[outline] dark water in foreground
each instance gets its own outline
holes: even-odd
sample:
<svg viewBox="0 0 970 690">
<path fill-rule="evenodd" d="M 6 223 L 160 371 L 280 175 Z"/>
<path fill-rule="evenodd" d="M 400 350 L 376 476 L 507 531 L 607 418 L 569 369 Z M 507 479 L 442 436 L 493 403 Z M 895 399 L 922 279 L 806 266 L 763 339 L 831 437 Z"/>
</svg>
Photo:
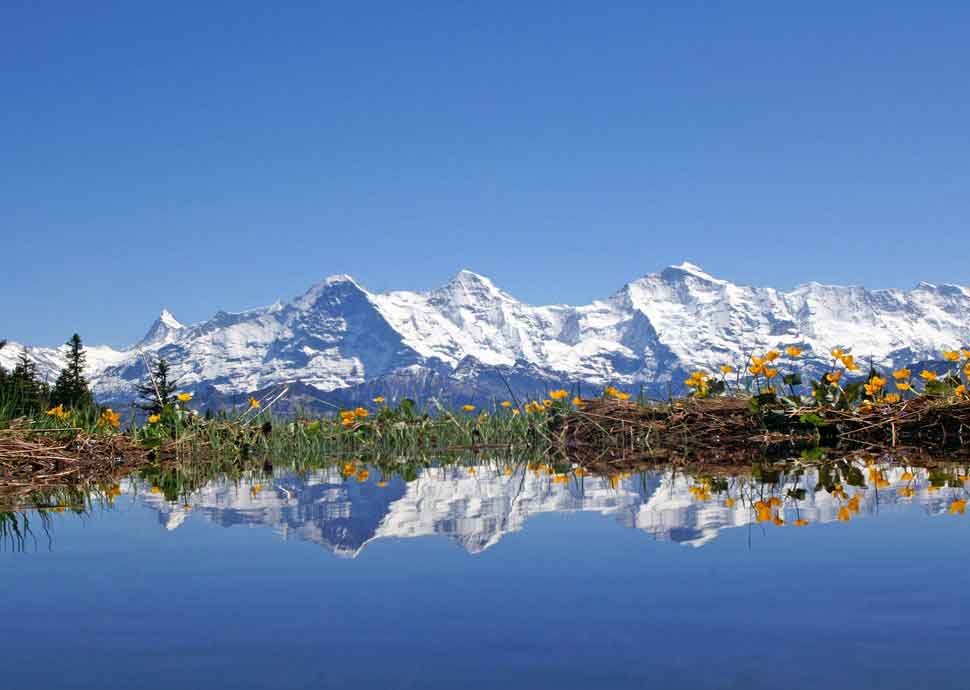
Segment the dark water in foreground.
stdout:
<svg viewBox="0 0 970 690">
<path fill-rule="evenodd" d="M 31 533 L 21 540 L 7 532 L 0 555 L 0 687 L 5 688 L 844 688 L 970 688 L 967 652 L 970 642 L 970 515 L 959 512 L 968 492 L 961 478 L 933 479 L 926 470 L 861 466 L 861 485 L 815 490 L 820 478 L 815 471 L 769 484 L 747 477 L 708 479 L 664 471 L 605 478 L 550 475 L 542 470 L 483 465 L 422 470 L 416 480 L 344 477 L 338 469 L 239 481 L 217 478 L 174 503 L 141 479 L 122 482 L 113 501 L 80 516 L 71 511 L 28 514 Z"/>
</svg>

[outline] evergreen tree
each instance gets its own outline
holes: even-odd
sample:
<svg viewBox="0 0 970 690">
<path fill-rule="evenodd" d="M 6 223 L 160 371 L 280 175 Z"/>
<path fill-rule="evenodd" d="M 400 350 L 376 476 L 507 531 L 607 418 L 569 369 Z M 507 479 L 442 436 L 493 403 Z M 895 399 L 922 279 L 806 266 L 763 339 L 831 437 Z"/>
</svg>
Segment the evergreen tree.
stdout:
<svg viewBox="0 0 970 690">
<path fill-rule="evenodd" d="M 170 371 L 168 363 L 163 359 L 159 359 L 155 365 L 150 368 L 145 382 L 137 386 L 140 399 L 137 406 L 148 414 L 160 414 L 165 406 L 173 403 L 177 387 L 176 379 L 170 380 Z"/>
<path fill-rule="evenodd" d="M 29 358 L 26 346 L 21 353 L 14 368 L 7 378 L 7 389 L 12 402 L 15 414 L 22 415 L 36 414 L 46 408 L 47 400 L 49 393 L 48 386 L 37 378 L 36 366 Z"/>
<path fill-rule="evenodd" d="M 80 409 L 91 405 L 92 400 L 88 385 L 83 373 L 86 356 L 80 337 L 76 332 L 66 344 L 68 348 L 66 366 L 62 369 L 54 386 L 51 397 L 51 404 Z"/>
</svg>

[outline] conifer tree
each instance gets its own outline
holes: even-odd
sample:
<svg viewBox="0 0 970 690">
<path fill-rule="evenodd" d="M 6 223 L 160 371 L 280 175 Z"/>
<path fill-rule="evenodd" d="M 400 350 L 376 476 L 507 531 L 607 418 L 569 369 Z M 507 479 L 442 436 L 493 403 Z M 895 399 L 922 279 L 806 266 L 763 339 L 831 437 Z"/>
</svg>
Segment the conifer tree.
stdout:
<svg viewBox="0 0 970 690">
<path fill-rule="evenodd" d="M 137 386 L 140 399 L 137 406 L 148 414 L 160 414 L 165 406 L 173 403 L 177 387 L 177 380 L 170 380 L 170 368 L 165 359 L 160 359 L 149 369 L 145 382 Z"/>
<path fill-rule="evenodd" d="M 52 405 L 63 405 L 70 408 L 79 409 L 89 406 L 92 402 L 88 384 L 84 376 L 83 371 L 85 365 L 86 355 L 79 335 L 75 333 L 66 344 L 68 348 L 66 365 L 60 373 L 52 391 L 51 400 Z"/>
<path fill-rule="evenodd" d="M 13 370 L 8 377 L 7 388 L 16 414 L 23 415 L 35 414 L 45 408 L 49 393 L 48 386 L 37 379 L 36 365 L 29 358 L 26 346 L 22 351 Z"/>
</svg>

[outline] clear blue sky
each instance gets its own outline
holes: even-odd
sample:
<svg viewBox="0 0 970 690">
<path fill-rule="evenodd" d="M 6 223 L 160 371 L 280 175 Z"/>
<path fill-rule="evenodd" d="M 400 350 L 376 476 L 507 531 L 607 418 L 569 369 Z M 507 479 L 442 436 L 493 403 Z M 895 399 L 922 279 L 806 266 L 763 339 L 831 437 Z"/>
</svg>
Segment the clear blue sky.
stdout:
<svg viewBox="0 0 970 690">
<path fill-rule="evenodd" d="M 90 342 L 122 344 L 136 340 L 163 306 L 186 322 L 291 297 L 328 274 L 348 272 L 373 289 L 434 287 L 464 266 L 485 274 L 522 300 L 580 303 L 609 294 L 629 279 L 687 259 L 736 282 L 786 287 L 809 280 L 907 288 L 919 280 L 970 283 L 965 243 L 970 215 L 970 4 L 894 2 L 804 3 L 494 2 L 218 3 L 5 3 L 0 12 L 0 223 L 3 248 L 0 337 L 53 345 L 77 330 Z"/>
</svg>

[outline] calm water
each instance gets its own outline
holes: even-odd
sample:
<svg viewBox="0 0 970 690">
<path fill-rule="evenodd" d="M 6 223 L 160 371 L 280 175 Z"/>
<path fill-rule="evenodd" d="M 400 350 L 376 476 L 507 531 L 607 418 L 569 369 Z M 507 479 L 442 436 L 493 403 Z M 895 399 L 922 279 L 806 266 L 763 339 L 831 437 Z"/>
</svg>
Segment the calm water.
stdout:
<svg viewBox="0 0 970 690">
<path fill-rule="evenodd" d="M 2 688 L 800 688 L 970 688 L 966 651 L 970 643 L 968 575 L 970 515 L 959 513 L 967 492 L 961 479 L 933 477 L 924 470 L 859 464 L 852 481 L 811 472 L 766 483 L 748 476 L 713 480 L 665 471 L 605 478 L 550 475 L 542 469 L 493 465 L 425 469 L 411 482 L 338 468 L 239 480 L 216 479 L 171 501 L 147 480 L 122 481 L 111 501 L 96 501 L 89 512 L 28 512 L 30 532 L 22 540 L 7 530 L 1 555 Z"/>
</svg>

